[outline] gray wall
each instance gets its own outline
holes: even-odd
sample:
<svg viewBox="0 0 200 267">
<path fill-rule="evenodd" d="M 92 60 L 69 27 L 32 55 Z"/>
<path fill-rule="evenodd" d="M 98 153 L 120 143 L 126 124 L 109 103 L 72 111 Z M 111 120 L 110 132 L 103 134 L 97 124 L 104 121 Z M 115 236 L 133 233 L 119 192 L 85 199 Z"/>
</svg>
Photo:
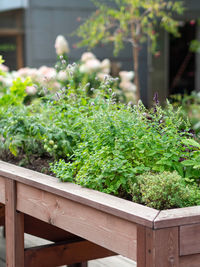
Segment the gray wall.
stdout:
<svg viewBox="0 0 200 267">
<path fill-rule="evenodd" d="M 89 0 L 49 0 L 30 0 L 29 7 L 26 12 L 26 43 L 27 65 L 34 66 L 39 66 L 44 64 L 49 65 L 55 64 L 56 56 L 54 46 L 55 39 L 58 34 L 64 35 L 70 44 L 71 51 L 69 55 L 72 62 L 73 61 L 79 59 L 83 51 L 86 51 L 86 48 L 79 49 L 75 49 L 71 46 L 76 43 L 77 39 L 76 37 L 72 37 L 71 34 L 77 28 L 80 22 L 76 21 L 78 17 L 86 18 L 90 15 L 94 8 Z M 100 59 L 107 57 L 113 60 L 121 60 L 124 66 L 132 67 L 131 53 L 131 49 L 128 45 L 117 59 L 112 56 L 112 47 L 101 47 L 95 48 L 95 52 Z"/>
</svg>

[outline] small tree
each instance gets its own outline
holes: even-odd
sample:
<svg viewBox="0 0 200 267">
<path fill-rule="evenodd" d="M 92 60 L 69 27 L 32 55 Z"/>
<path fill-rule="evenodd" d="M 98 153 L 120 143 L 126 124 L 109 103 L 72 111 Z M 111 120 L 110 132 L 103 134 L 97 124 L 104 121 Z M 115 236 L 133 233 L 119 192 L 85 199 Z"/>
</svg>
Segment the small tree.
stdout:
<svg viewBox="0 0 200 267">
<path fill-rule="evenodd" d="M 107 0 L 111 5 L 104 4 L 102 0 L 92 0 L 94 3 L 97 9 L 89 18 L 85 23 L 80 26 L 76 32 L 78 36 L 82 38 L 82 41 L 77 46 L 87 46 L 91 48 L 95 47 L 99 42 L 105 43 L 112 42 L 114 43 L 114 54 L 116 55 L 124 46 L 124 42 L 128 42 L 132 45 L 133 59 L 133 63 L 135 75 L 136 95 L 138 101 L 140 98 L 139 71 L 139 53 L 141 44 L 147 41 L 147 38 L 150 38 L 152 51 L 156 52 L 156 42 L 158 34 L 156 32 L 158 26 L 163 28 L 174 35 L 178 37 L 178 22 L 173 17 L 174 13 L 181 14 L 184 10 L 182 3 L 163 0 Z"/>
</svg>

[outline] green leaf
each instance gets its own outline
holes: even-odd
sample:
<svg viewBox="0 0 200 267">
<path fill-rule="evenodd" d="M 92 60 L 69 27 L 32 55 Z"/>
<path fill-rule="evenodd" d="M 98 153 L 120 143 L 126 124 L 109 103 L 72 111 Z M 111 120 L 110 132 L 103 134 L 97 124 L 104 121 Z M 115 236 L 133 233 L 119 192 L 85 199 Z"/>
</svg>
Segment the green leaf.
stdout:
<svg viewBox="0 0 200 267">
<path fill-rule="evenodd" d="M 182 165 L 187 166 L 192 166 L 196 163 L 192 160 L 185 160 L 181 162 Z"/>
<path fill-rule="evenodd" d="M 194 140 L 192 139 L 183 139 L 182 142 L 184 145 L 198 147 L 200 150 L 200 144 Z"/>
</svg>

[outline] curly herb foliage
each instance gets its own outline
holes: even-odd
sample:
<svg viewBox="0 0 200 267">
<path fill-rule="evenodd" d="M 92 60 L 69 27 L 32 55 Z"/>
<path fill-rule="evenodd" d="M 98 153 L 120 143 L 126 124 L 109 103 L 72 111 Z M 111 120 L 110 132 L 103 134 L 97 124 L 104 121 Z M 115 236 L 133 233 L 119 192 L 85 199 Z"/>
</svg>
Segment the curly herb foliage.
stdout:
<svg viewBox="0 0 200 267">
<path fill-rule="evenodd" d="M 63 181 L 72 181 L 86 187 L 121 196 L 130 198 L 130 184 L 134 184 L 137 180 L 137 175 L 150 171 L 159 172 L 169 171 L 170 172 L 177 171 L 179 175 L 192 182 L 198 181 L 200 175 L 199 166 L 200 151 L 198 143 L 192 139 L 189 129 L 189 125 L 180 118 L 179 111 L 174 111 L 172 106 L 168 103 L 165 110 L 158 106 L 149 111 L 140 102 L 137 106 L 131 107 L 118 104 L 114 104 L 108 99 L 96 98 L 90 108 L 90 113 L 80 113 L 82 124 L 80 131 L 81 140 L 75 150 L 70 162 L 60 161 L 51 166 L 52 171 Z"/>
<path fill-rule="evenodd" d="M 175 171 L 173 172 L 168 172 L 156 173 L 148 172 L 137 176 L 137 182 L 130 186 L 133 201 L 143 204 L 150 207 L 163 210 L 164 209 L 183 207 L 189 206 L 200 205 L 200 192 L 198 187 L 194 185 L 186 184 L 180 175 Z"/>
</svg>

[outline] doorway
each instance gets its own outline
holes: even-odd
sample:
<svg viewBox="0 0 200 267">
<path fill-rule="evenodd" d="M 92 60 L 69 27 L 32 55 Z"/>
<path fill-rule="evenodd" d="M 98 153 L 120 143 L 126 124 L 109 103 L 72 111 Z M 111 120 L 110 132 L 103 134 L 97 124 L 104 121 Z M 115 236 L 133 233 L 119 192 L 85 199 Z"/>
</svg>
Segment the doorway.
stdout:
<svg viewBox="0 0 200 267">
<path fill-rule="evenodd" d="M 195 53 L 191 52 L 189 48 L 192 40 L 196 40 L 196 24 L 194 20 L 184 23 L 179 30 L 181 37 L 177 38 L 171 35 L 170 34 L 169 41 L 169 95 L 176 94 L 180 94 L 189 93 L 195 90 Z"/>
</svg>

